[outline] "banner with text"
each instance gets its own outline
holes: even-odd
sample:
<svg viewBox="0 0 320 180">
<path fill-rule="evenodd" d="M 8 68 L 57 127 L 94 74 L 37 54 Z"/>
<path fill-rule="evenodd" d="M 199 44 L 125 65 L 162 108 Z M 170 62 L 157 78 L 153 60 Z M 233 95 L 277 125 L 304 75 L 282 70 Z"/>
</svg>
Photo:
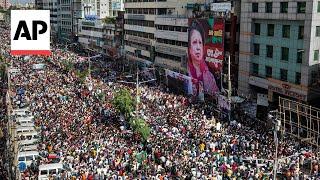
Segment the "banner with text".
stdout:
<svg viewBox="0 0 320 180">
<path fill-rule="evenodd" d="M 170 89 L 171 90 L 177 93 L 181 94 L 185 94 L 187 95 L 192 94 L 192 82 L 190 77 L 167 69 L 166 68 L 165 72 L 167 80 L 167 84 Z"/>
<path fill-rule="evenodd" d="M 224 30 L 225 24 L 224 19 L 218 18 L 210 18 L 208 19 L 189 19 L 188 44 L 188 72 L 190 77 L 199 81 L 203 84 L 204 93 L 210 96 L 215 97 L 221 90 L 221 74 L 224 57 Z"/>
</svg>

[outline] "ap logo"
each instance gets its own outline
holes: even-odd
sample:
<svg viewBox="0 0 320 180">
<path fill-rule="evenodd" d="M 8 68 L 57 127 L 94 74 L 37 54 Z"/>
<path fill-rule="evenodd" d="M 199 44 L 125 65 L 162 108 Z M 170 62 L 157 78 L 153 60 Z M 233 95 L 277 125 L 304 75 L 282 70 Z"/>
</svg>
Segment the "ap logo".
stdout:
<svg viewBox="0 0 320 180">
<path fill-rule="evenodd" d="M 50 46 L 50 10 L 11 10 L 11 55 L 51 55 Z"/>
</svg>

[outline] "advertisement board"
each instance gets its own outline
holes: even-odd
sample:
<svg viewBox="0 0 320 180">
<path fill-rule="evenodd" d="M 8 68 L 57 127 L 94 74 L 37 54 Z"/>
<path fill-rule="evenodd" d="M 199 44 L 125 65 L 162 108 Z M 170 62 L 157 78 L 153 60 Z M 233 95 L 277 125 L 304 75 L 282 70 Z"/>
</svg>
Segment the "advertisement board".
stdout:
<svg viewBox="0 0 320 180">
<path fill-rule="evenodd" d="M 203 84 L 204 93 L 210 96 L 216 97 L 216 96 L 221 90 L 221 74 L 224 57 L 224 20 L 220 18 L 211 18 L 207 19 L 189 19 L 188 44 L 188 72 L 189 76 L 195 79 Z"/>
<path fill-rule="evenodd" d="M 211 11 L 216 12 L 222 12 L 231 11 L 231 2 L 228 2 L 224 3 L 211 3 L 210 8 Z"/>
<path fill-rule="evenodd" d="M 165 72 L 165 74 L 167 78 L 167 84 L 170 89 L 177 93 L 189 95 L 192 94 L 192 84 L 191 77 L 166 69 Z"/>
</svg>

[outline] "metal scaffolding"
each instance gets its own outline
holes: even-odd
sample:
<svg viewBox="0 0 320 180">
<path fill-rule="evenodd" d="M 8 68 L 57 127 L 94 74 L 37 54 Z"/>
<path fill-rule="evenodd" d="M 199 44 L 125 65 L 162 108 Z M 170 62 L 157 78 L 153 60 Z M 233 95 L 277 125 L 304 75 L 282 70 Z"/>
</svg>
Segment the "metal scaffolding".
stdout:
<svg viewBox="0 0 320 180">
<path fill-rule="evenodd" d="M 285 98 L 279 97 L 279 119 L 281 122 L 281 127 L 280 131 L 284 134 L 285 133 L 295 137 L 302 142 L 306 142 L 313 146 L 315 146 L 318 150 L 320 147 L 320 109 L 301 103 L 291 100 Z"/>
</svg>

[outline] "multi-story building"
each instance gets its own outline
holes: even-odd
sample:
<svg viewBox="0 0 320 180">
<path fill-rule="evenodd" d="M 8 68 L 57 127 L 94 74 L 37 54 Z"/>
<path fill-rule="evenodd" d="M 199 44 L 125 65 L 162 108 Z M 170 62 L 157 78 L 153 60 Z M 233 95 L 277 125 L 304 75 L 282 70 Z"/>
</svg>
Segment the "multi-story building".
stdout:
<svg viewBox="0 0 320 180">
<path fill-rule="evenodd" d="M 93 49 L 99 52 L 103 52 L 102 45 L 104 45 L 103 43 L 104 25 L 102 21 L 100 20 L 91 21 L 89 20 L 81 19 L 80 21 L 79 19 L 79 23 L 78 42 L 81 44 L 86 48 Z"/>
<path fill-rule="evenodd" d="M 185 16 L 178 17 L 162 16 L 158 16 L 155 20 L 155 24 L 156 28 L 154 36 L 156 40 L 155 45 L 155 57 L 154 64 L 161 67 L 170 69 L 175 71 L 180 72 L 186 73 L 186 66 L 185 66 L 187 59 L 186 59 L 188 43 L 188 18 Z"/>
<path fill-rule="evenodd" d="M 278 97 L 282 96 L 295 99 L 301 101 L 311 101 L 317 97 L 319 97 L 319 93 L 316 88 L 319 71 L 320 29 L 320 2 L 315 0 L 243 0 L 241 6 L 240 44 L 238 94 L 241 95 L 255 95 L 259 93 L 267 95 L 269 101 L 276 105 Z"/>
<path fill-rule="evenodd" d="M 100 19 L 107 17 L 117 17 L 119 11 L 124 11 L 124 7 L 123 0 L 85 0 L 82 5 L 83 10 L 82 14 L 83 18 L 85 15 L 95 15 Z"/>
<path fill-rule="evenodd" d="M 122 0 L 115 0 L 111 1 L 101 0 L 91 0 L 83 2 L 82 7 L 82 17 L 78 26 L 79 30 L 79 38 L 78 42 L 86 48 L 93 49 L 96 51 L 106 55 L 110 57 L 119 57 L 120 51 L 120 46 L 118 42 L 120 42 L 119 37 L 122 33 L 123 29 L 123 13 L 121 14 L 123 7 Z"/>
<path fill-rule="evenodd" d="M 11 0 L 0 0 L 0 7 L 4 8 L 2 9 L 7 9 L 11 6 L 10 1 Z"/>
<path fill-rule="evenodd" d="M 58 0 L 58 23 L 57 21 L 58 27 L 58 37 L 63 41 L 70 41 L 73 36 L 73 21 L 72 0 Z"/>
<path fill-rule="evenodd" d="M 81 16 L 81 0 L 35 0 L 35 5 L 36 9 L 43 9 L 50 10 L 51 32 L 51 34 L 52 38 L 57 39 L 60 41 L 66 41 L 70 42 L 74 41 L 77 36 L 78 24 L 78 20 Z"/>
<path fill-rule="evenodd" d="M 116 43 L 115 36 L 116 34 L 121 32 L 121 29 L 117 29 L 115 24 L 107 24 L 105 23 L 101 20 L 91 20 L 81 19 L 80 21 L 79 19 L 79 24 L 78 41 L 84 48 L 93 50 L 99 53 L 106 55 L 110 57 L 118 57 L 120 52 L 116 47 Z"/>
<path fill-rule="evenodd" d="M 51 37 L 56 38 L 57 36 L 58 31 L 57 16 L 57 0 L 42 0 L 40 5 L 39 3 L 37 7 L 39 9 L 50 10 L 50 17 L 51 33 Z"/>
<path fill-rule="evenodd" d="M 181 70 L 181 59 L 185 58 L 187 43 L 187 36 L 188 16 L 190 16 L 192 12 L 187 10 L 187 4 L 204 3 L 206 0 L 149 0 L 148 2 L 143 0 L 127 0 L 125 3 L 125 8 L 126 12 L 124 17 L 125 21 L 124 29 L 125 31 L 125 48 L 127 59 L 148 64 L 155 63 L 166 67 L 169 66 L 174 69 Z"/>
</svg>

